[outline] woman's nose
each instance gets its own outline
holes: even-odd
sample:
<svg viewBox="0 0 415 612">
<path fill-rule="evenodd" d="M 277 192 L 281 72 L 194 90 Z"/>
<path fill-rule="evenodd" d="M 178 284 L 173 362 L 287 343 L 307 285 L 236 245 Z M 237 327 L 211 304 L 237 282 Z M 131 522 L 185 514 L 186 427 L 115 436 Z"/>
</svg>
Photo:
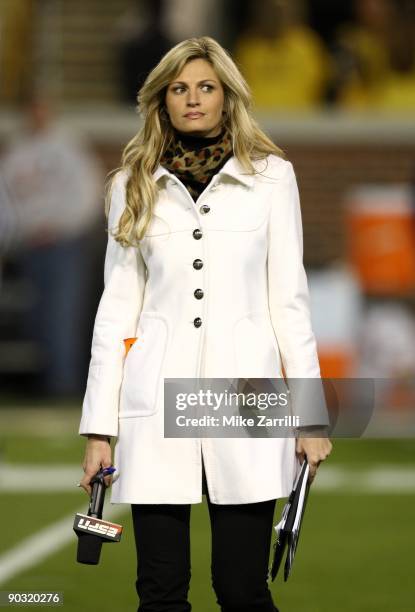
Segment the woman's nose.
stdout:
<svg viewBox="0 0 415 612">
<path fill-rule="evenodd" d="M 187 99 L 187 104 L 191 106 L 194 106 L 199 104 L 199 98 L 197 90 L 190 90 L 189 88 Z"/>
</svg>

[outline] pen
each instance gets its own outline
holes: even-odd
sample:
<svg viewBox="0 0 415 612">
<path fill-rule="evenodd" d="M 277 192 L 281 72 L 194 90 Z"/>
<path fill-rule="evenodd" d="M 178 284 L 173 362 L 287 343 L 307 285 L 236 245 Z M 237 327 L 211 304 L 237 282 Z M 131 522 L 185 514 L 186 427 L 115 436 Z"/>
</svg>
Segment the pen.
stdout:
<svg viewBox="0 0 415 612">
<path fill-rule="evenodd" d="M 106 476 L 113 474 L 116 470 L 117 469 L 113 466 L 109 466 L 111 467 L 104 468 L 102 471 L 103 475 Z"/>
</svg>

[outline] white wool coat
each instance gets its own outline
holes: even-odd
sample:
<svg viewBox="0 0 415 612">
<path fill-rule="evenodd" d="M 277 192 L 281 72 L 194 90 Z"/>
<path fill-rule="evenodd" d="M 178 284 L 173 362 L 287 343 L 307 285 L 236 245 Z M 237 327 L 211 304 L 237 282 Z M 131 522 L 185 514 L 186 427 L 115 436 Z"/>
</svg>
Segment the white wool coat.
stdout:
<svg viewBox="0 0 415 612">
<path fill-rule="evenodd" d="M 93 334 L 90 364 L 79 434 L 103 434 L 116 438 L 113 461 L 119 475 L 112 486 L 111 503 L 200 503 L 202 499 L 202 454 L 210 500 L 217 504 L 242 504 L 288 496 L 299 468 L 295 452 L 295 438 L 165 438 L 163 429 L 164 401 L 164 378 L 283 377 L 282 365 L 287 377 L 308 378 L 320 377 L 315 337 L 311 328 L 307 279 L 302 260 L 303 250 L 301 212 L 296 178 L 291 162 L 271 154 L 264 160 L 254 162 L 256 174 L 247 174 L 233 155 L 218 172 L 195 202 L 182 182 L 160 164 L 153 175 L 159 189 L 153 219 L 139 247 L 124 248 L 109 235 L 104 268 L 104 289 L 97 312 Z M 125 205 L 126 172 L 120 171 L 116 177 L 112 194 L 108 228 L 115 228 Z M 132 336 L 138 338 L 126 356 L 123 340 Z M 301 424 L 329 424 L 325 417 L 317 421 L 310 417 L 310 423 L 303 419 Z"/>
</svg>

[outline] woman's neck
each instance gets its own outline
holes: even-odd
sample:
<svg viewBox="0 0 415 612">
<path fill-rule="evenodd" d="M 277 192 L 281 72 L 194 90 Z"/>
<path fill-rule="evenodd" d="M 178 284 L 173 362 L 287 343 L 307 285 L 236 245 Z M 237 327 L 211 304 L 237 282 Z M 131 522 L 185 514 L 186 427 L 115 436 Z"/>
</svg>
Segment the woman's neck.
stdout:
<svg viewBox="0 0 415 612">
<path fill-rule="evenodd" d="M 225 133 L 225 128 L 222 128 L 221 132 L 217 135 L 212 137 L 207 137 L 199 135 L 191 134 L 179 131 L 175 129 L 174 131 L 175 139 L 180 140 L 183 145 L 187 148 L 196 149 L 208 146 L 220 141 Z"/>
</svg>

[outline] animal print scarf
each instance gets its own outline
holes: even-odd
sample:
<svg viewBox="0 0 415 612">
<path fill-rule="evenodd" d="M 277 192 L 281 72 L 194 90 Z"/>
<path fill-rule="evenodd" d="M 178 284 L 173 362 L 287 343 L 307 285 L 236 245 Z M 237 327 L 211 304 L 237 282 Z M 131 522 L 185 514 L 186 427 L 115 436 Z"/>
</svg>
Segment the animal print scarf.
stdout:
<svg viewBox="0 0 415 612">
<path fill-rule="evenodd" d="M 213 177 L 233 155 L 231 134 L 224 127 L 218 136 L 206 137 L 191 135 L 175 130 L 174 138 L 162 157 L 160 163 L 179 178 L 184 184 L 195 201 Z"/>
</svg>

